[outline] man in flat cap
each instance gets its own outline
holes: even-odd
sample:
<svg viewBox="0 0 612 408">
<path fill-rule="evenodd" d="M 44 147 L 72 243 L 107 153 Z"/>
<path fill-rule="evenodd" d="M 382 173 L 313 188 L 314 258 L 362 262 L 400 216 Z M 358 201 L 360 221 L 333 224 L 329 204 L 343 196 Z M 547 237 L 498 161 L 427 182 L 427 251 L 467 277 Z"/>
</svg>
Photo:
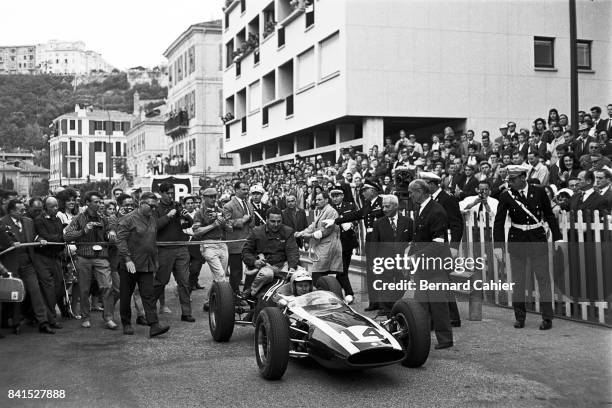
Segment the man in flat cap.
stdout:
<svg viewBox="0 0 612 408">
<path fill-rule="evenodd" d="M 543 187 L 526 183 L 526 176 L 528 168 L 524 166 L 508 165 L 508 179 L 509 188 L 500 194 L 497 212 L 494 223 L 494 254 L 498 261 L 503 261 L 503 248 L 506 236 L 504 236 L 506 217 L 510 216 L 511 224 L 508 234 L 508 247 L 512 276 L 514 280 L 513 293 L 513 304 L 516 320 L 514 327 L 518 329 L 525 327 L 526 310 L 525 301 L 525 284 L 527 273 L 534 272 L 538 283 L 542 316 L 542 322 L 539 327 L 540 331 L 552 329 L 553 308 L 552 310 L 551 285 L 548 270 L 548 245 L 544 222 L 548 224 L 555 243 L 560 242 L 562 238 L 557 220 L 552 211 L 550 201 Z M 531 271 L 526 270 L 527 260 L 531 260 Z"/>
</svg>

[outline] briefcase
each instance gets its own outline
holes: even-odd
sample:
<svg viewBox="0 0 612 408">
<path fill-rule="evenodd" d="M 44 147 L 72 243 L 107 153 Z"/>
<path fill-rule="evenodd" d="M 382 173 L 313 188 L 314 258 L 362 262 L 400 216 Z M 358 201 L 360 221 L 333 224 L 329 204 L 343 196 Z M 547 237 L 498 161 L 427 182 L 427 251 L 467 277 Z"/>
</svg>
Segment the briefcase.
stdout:
<svg viewBox="0 0 612 408">
<path fill-rule="evenodd" d="M 22 280 L 18 278 L 14 278 L 10 272 L 9 272 L 7 277 L 0 276 L 0 302 L 23 302 L 25 295 L 25 288 Z"/>
</svg>

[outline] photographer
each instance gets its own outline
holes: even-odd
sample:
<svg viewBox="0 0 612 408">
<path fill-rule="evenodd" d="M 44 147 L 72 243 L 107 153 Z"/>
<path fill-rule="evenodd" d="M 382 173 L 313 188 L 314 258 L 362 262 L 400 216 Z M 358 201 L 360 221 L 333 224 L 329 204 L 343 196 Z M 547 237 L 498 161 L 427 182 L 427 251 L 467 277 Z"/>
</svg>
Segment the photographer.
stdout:
<svg viewBox="0 0 612 408">
<path fill-rule="evenodd" d="M 104 311 L 105 328 L 116 330 L 118 326 L 113 320 L 114 308 L 114 297 L 112 287 L 111 271 L 110 267 L 108 245 L 93 244 L 79 245 L 79 242 L 100 242 L 107 241 L 108 231 L 108 225 L 101 213 L 102 201 L 99 193 L 95 191 L 85 193 L 86 210 L 75 217 L 65 231 L 64 238 L 66 242 L 76 241 L 77 247 L 77 257 L 75 262 L 78 274 L 81 304 L 81 313 L 83 321 L 81 327 L 90 329 L 91 325 L 89 318 L 90 307 L 89 296 L 90 288 L 94 275 L 102 292 Z"/>
<path fill-rule="evenodd" d="M 485 212 L 489 214 L 494 218 L 497 212 L 498 200 L 494 198 L 490 197 L 491 191 L 491 186 L 489 182 L 485 180 L 479 182 L 478 186 L 477 195 L 468 197 L 461 201 L 459 204 L 461 211 L 469 211 L 474 213 L 477 218 L 481 212 Z"/>
<path fill-rule="evenodd" d="M 182 246 L 159 246 L 159 266 L 154 281 L 154 294 L 156 302 L 164 292 L 172 272 L 177 283 L 182 313 L 181 320 L 188 322 L 196 322 L 191 313 L 190 286 L 188 281 L 190 256 L 186 245 Z M 157 219 L 157 241 L 188 241 L 188 236 L 182 231 L 192 226 L 193 221 L 186 210 L 178 203 L 174 199 L 175 188 L 173 184 L 164 181 L 159 188 L 161 199 L 156 213 Z"/>
<path fill-rule="evenodd" d="M 196 213 L 195 222 L 193 226 L 194 238 L 198 240 L 225 240 L 228 232 L 233 230 L 230 224 L 231 213 L 217 206 L 216 200 L 217 196 L 217 191 L 213 188 L 208 188 L 203 191 L 202 196 L 204 201 L 200 210 Z M 213 281 L 219 281 L 223 280 L 227 269 L 229 259 L 227 244 L 223 243 L 208 243 L 202 245 L 200 249 L 201 253 L 208 265 L 213 276 Z M 204 305 L 204 310 L 207 310 L 208 300 Z"/>
</svg>

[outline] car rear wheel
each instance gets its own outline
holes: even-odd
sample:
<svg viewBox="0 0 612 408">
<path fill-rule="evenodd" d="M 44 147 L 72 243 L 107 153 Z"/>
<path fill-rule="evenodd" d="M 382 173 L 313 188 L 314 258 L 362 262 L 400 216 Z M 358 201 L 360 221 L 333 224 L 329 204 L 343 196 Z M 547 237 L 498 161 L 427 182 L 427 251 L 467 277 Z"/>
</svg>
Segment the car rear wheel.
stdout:
<svg viewBox="0 0 612 408">
<path fill-rule="evenodd" d="M 322 290 L 333 292 L 335 294 L 341 299 L 343 299 L 343 295 L 342 288 L 340 284 L 336 278 L 332 276 L 323 276 L 318 279 L 317 284 L 317 289 Z"/>
<path fill-rule="evenodd" d="M 254 342 L 256 358 L 259 369 L 260 375 L 267 380 L 277 380 L 281 378 L 285 372 L 288 364 L 290 343 L 289 330 L 286 318 L 280 309 L 273 307 L 266 307 L 260 313 L 256 321 Z"/>
<path fill-rule="evenodd" d="M 398 333 L 396 337 L 403 346 L 407 356 L 402 360 L 401 364 L 405 366 L 414 368 L 422 366 L 428 358 L 431 345 L 430 330 L 430 324 L 428 315 L 421 305 L 412 299 L 402 299 L 395 303 L 392 309 L 393 322 L 391 324 L 391 332 Z"/>
<path fill-rule="evenodd" d="M 209 301 L 209 327 L 214 340 L 218 342 L 226 342 L 231 338 L 234 329 L 235 315 L 234 292 L 228 282 L 213 282 L 210 292 Z"/>
</svg>

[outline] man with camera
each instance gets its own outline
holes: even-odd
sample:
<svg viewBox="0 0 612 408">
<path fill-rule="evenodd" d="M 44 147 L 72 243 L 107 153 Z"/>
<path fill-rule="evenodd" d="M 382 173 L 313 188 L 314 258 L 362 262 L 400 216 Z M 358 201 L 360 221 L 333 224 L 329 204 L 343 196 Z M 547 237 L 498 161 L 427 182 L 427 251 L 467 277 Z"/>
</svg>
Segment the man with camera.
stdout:
<svg viewBox="0 0 612 408">
<path fill-rule="evenodd" d="M 102 205 L 100 193 L 93 191 L 89 191 L 84 196 L 86 210 L 75 217 L 65 231 L 64 238 L 66 242 L 76 242 L 77 248 L 77 257 L 75 263 L 77 269 L 80 292 L 82 323 L 82 328 L 91 328 L 89 317 L 90 307 L 89 295 L 92 279 L 96 279 L 101 290 L 104 308 L 103 317 L 105 321 L 105 327 L 111 330 L 116 330 L 118 326 L 113 320 L 114 308 L 114 297 L 112 287 L 111 269 L 110 268 L 108 247 L 104 242 L 108 240 L 108 227 L 106 219 L 101 215 Z M 99 244 L 79 244 L 79 242 L 95 243 Z"/>
<path fill-rule="evenodd" d="M 190 286 L 188 281 L 190 256 L 186 245 L 179 246 L 160 246 L 158 254 L 159 258 L 159 266 L 154 281 L 154 293 L 156 302 L 163 293 L 172 273 L 177 283 L 182 313 L 181 320 L 188 322 L 196 322 L 191 313 Z M 157 241 L 188 241 L 188 236 L 182 231 L 192 226 L 193 222 L 187 211 L 178 203 L 174 199 L 175 188 L 173 184 L 164 181 L 159 187 L 159 192 L 161 196 L 157 210 Z"/>
<path fill-rule="evenodd" d="M 228 232 L 233 230 L 230 224 L 230 216 L 229 212 L 219 207 L 216 202 L 217 196 L 217 191 L 213 188 L 208 188 L 203 191 L 202 196 L 204 200 L 200 210 L 196 213 L 195 220 L 193 227 L 194 238 L 198 240 L 209 240 L 218 241 L 225 240 Z M 226 243 L 209 243 L 201 245 L 200 249 L 201 253 L 208 265 L 213 276 L 213 281 L 222 281 L 227 270 L 229 254 L 228 253 L 228 248 Z M 204 305 L 204 310 L 208 310 L 208 300 Z"/>
<path fill-rule="evenodd" d="M 478 183 L 477 195 L 468 197 L 461 201 L 459 204 L 461 211 L 468 211 L 474 213 L 475 217 L 479 218 L 481 213 L 485 213 L 490 214 L 493 218 L 497 212 L 498 200 L 494 198 L 490 197 L 491 191 L 491 187 L 490 182 L 486 180 L 483 180 Z"/>
</svg>

